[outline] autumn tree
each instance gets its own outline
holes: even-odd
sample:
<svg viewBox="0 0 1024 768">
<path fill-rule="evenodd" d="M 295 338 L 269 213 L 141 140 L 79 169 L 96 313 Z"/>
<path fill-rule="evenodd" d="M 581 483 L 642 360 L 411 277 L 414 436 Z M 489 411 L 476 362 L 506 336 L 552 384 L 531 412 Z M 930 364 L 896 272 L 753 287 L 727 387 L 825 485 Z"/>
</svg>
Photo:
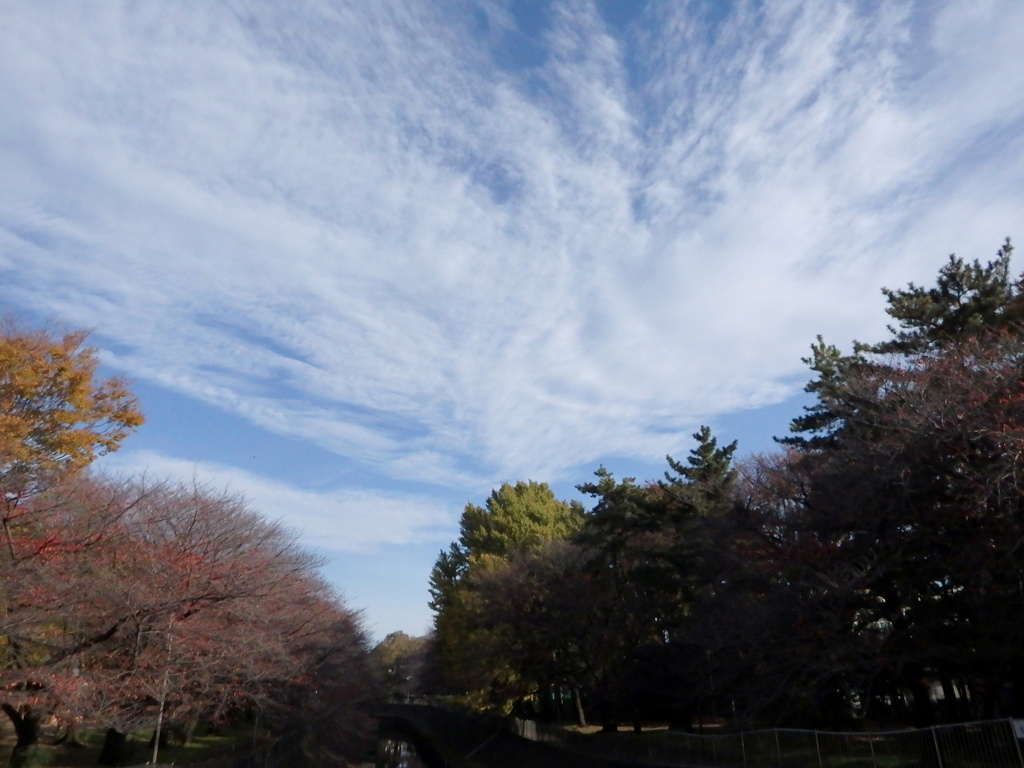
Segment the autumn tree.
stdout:
<svg viewBox="0 0 1024 768">
<path fill-rule="evenodd" d="M 1024 609 L 1024 597 L 1019 588 L 1024 567 L 1016 545 L 1024 535 L 1020 457 L 1024 451 L 1024 339 L 1003 330 L 950 343 L 938 351 L 891 367 L 872 366 L 849 378 L 846 386 L 859 403 L 855 424 L 848 424 L 834 448 L 804 457 L 808 475 L 807 511 L 801 523 L 832 548 L 828 572 L 846 564 L 852 597 L 859 596 L 857 620 L 873 637 L 884 636 L 887 685 L 916 688 L 917 721 L 931 721 L 927 692 L 917 684 L 927 671 L 950 684 L 955 677 L 989 693 L 1016 677 L 1017 689 L 1024 692 L 1024 677 L 1015 661 L 1024 642 L 1018 618 Z"/>
<path fill-rule="evenodd" d="M 137 400 L 121 378 L 97 379 L 98 358 L 96 348 L 85 346 L 87 332 L 73 331 L 59 335 L 41 330 L 23 330 L 8 319 L 0 323 L 0 486 L 9 502 L 39 489 L 54 478 L 87 466 L 99 455 L 116 450 L 123 439 L 143 422 Z"/>
<path fill-rule="evenodd" d="M 319 561 L 297 545 L 294 535 L 254 513 L 240 498 L 194 486 L 109 480 L 82 475 L 28 499 L 33 514 L 12 540 L 14 557 L 3 566 L 8 605 L 0 623 L 3 640 L 0 682 L 12 721 L 26 728 L 25 713 L 51 714 L 66 723 L 110 727 L 117 733 L 145 724 L 183 727 L 201 717 L 217 719 L 258 714 L 262 722 L 283 727 L 318 721 L 326 707 L 340 713 L 348 701 L 352 723 L 361 719 L 360 707 L 375 690 L 365 640 L 356 615 L 347 610 L 316 572 Z"/>
<path fill-rule="evenodd" d="M 115 449 L 142 421 L 137 402 L 121 378 L 99 379 L 97 350 L 85 345 L 85 332 L 25 331 L 6 320 L 0 329 L 0 490 L 4 540 L 0 560 L 0 701 L 18 734 L 11 764 L 30 762 L 43 718 L 54 717 L 67 725 L 111 726 L 116 733 L 141 724 L 183 725 L 200 717 L 258 716 L 266 723 L 282 725 L 319 722 L 325 712 L 367 725 L 357 710 L 376 689 L 358 616 L 347 609 L 316 572 L 319 561 L 297 545 L 295 535 L 261 518 L 240 498 L 201 487 L 106 478 L 83 471 L 95 457 Z M 333 726 L 322 731 L 337 742 L 342 733 Z"/>
<path fill-rule="evenodd" d="M 15 538 L 21 537 L 26 527 L 35 527 L 26 500 L 87 466 L 97 456 L 115 449 L 143 420 L 137 401 L 121 378 L 97 379 L 98 356 L 95 349 L 84 345 L 87 335 L 84 331 L 55 333 L 44 330 L 26 330 L 8 318 L 0 321 L 0 514 L 5 542 L 0 558 L 5 570 L 17 561 Z M 27 758 L 37 739 L 40 712 L 27 705 L 17 708 L 7 701 L 3 708 L 16 727 L 18 739 L 12 758 L 15 763 Z M 10 574 L 5 572 L 0 602 L 8 611 L 12 607 Z M 17 656 L 17 644 L 9 645 L 9 652 Z M 94 532 L 83 537 L 86 542 Z"/>
<path fill-rule="evenodd" d="M 886 311 L 897 324 L 889 327 L 891 338 L 874 344 L 854 341 L 852 353 L 847 354 L 819 337 L 811 348 L 811 357 L 803 359 L 815 375 L 805 388 L 816 400 L 791 422 L 791 435 L 778 440 L 784 444 L 808 450 L 833 446 L 844 427 L 855 425 L 859 400 L 845 385 L 852 376 L 872 376 L 873 367 L 882 372 L 899 365 L 899 360 L 910 360 L 952 344 L 995 332 L 1019 333 L 1024 316 L 1024 275 L 1011 281 L 1009 270 L 1013 247 L 1008 237 L 993 261 L 967 263 L 953 254 L 939 272 L 935 287 L 927 289 L 910 283 L 906 289 L 882 289 L 888 303 Z"/>
<path fill-rule="evenodd" d="M 872 345 L 857 343 L 849 355 L 818 339 L 807 362 L 817 376 L 807 387 L 817 400 L 793 424 L 793 435 L 781 441 L 798 449 L 789 471 L 799 493 L 786 502 L 788 511 L 774 531 L 791 539 L 777 562 L 804 566 L 789 586 L 800 585 L 814 633 L 829 639 L 825 647 L 804 650 L 808 675 L 817 663 L 832 672 L 809 683 L 809 692 L 844 689 L 847 702 L 858 701 L 883 718 L 885 709 L 876 702 L 898 700 L 897 691 L 910 691 L 915 708 L 905 715 L 920 724 L 935 720 L 926 679 L 937 680 L 946 692 L 945 717 L 955 718 L 966 702 L 960 691 L 973 690 L 972 707 L 984 701 L 984 713 L 994 712 L 995 693 L 1009 681 L 1024 702 L 1024 676 L 1016 662 L 1024 637 L 1016 618 L 1024 608 L 1019 588 L 1023 564 L 1014 545 L 1024 533 L 1020 507 L 1022 355 L 1022 281 L 1010 279 L 1009 261 L 1012 249 L 1008 240 L 991 263 L 967 263 L 953 256 L 941 269 L 934 287 L 885 290 L 889 314 L 896 322 L 889 339 Z"/>
<path fill-rule="evenodd" d="M 26 511 L 24 500 L 66 476 L 86 467 L 97 456 L 117 449 L 123 439 L 144 421 L 135 398 L 121 378 L 97 379 L 98 356 L 95 348 L 84 346 L 87 335 L 83 330 L 57 334 L 42 330 L 24 330 L 8 318 L 0 321 L 0 500 L 0 517 L 8 556 L 12 556 L 14 528 L 23 524 Z"/>
</svg>

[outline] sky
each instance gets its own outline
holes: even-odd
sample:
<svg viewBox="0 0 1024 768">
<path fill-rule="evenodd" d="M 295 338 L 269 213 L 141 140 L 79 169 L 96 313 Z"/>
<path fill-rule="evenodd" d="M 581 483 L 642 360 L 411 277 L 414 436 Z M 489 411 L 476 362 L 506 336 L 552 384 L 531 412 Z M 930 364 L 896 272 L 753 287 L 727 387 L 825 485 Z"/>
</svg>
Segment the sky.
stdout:
<svg viewBox="0 0 1024 768">
<path fill-rule="evenodd" d="M 25 321 L 91 329 L 106 372 L 130 377 L 148 420 L 99 471 L 202 482 L 241 494 L 325 558 L 324 574 L 362 614 L 371 637 L 429 629 L 427 580 L 437 553 L 457 537 L 460 513 L 505 481 L 544 480 L 566 499 L 602 465 L 620 477 L 660 478 L 668 455 L 685 458 L 702 423 L 746 454 L 770 449 L 804 403 L 805 357 L 817 334 L 842 346 L 884 337 L 883 287 L 929 284 L 949 253 L 989 260 L 1006 236 L 1024 237 L 1024 69 L 1017 54 L 1024 31 L 1021 0 L 734 0 L 519 0 L 231 1 L 5 0 L 0 11 L 0 309 Z"/>
</svg>

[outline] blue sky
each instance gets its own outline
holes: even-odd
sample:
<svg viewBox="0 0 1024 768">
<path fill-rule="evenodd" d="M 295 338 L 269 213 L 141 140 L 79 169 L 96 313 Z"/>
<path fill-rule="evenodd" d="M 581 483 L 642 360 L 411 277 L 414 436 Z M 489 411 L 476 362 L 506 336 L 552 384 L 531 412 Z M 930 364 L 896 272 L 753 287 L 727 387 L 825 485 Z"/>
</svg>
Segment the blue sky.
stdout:
<svg viewBox="0 0 1024 768">
<path fill-rule="evenodd" d="M 133 378 L 149 422 L 101 467 L 226 485 L 293 528 L 329 561 L 324 572 L 364 614 L 373 636 L 428 627 L 427 577 L 436 553 L 455 537 L 461 508 L 505 480 L 542 479 L 566 496 L 601 463 L 617 474 L 660 477 L 666 454 L 685 456 L 697 426 L 707 422 L 744 452 L 766 449 L 797 412 L 806 372 L 800 360 L 818 332 L 836 343 L 879 338 L 886 324 L 880 287 L 929 281 L 949 252 L 989 259 L 1006 235 L 1024 237 L 1024 70 L 1015 53 L 1024 34 L 1021 0 L 689 2 L 497 0 L 376 0 L 372 2 L 117 2 L 9 0 L 0 7 L 0 281 L 4 311 L 93 329 L 107 368 Z"/>
</svg>

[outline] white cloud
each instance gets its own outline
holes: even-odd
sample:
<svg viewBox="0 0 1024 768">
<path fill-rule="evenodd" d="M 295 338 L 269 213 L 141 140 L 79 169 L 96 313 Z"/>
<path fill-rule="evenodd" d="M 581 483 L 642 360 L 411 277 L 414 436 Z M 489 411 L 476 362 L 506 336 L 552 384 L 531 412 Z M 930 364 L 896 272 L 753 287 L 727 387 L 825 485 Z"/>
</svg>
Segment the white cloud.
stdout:
<svg viewBox="0 0 1024 768">
<path fill-rule="evenodd" d="M 299 488 L 233 467 L 207 462 L 196 462 L 151 451 L 127 451 L 102 458 L 97 466 L 105 472 L 189 484 L 196 482 L 216 490 L 224 490 L 241 495 L 266 518 L 280 522 L 299 533 L 304 543 L 324 551 L 338 553 L 370 553 L 386 548 L 436 541 L 441 546 L 451 539 L 450 531 L 459 511 L 433 498 L 370 489 L 321 491 Z"/>
<path fill-rule="evenodd" d="M 195 3 L 67 3 L 60 14 L 28 0 L 6 4 L 0 66 L 0 257 L 11 300 L 94 327 L 125 370 L 399 477 L 474 489 L 493 477 L 546 476 L 605 455 L 663 456 L 668 428 L 687 436 L 697 420 L 783 398 L 801 376 L 799 358 L 818 331 L 838 342 L 876 336 L 884 323 L 878 286 L 928 279 L 947 250 L 985 256 L 1021 223 L 1024 72 L 1007 53 L 1024 28 L 1024 11 L 1016 1 L 946 2 L 924 9 L 900 2 L 866 10 L 853 3 L 741 3 L 713 29 L 689 4 L 651 4 L 642 40 L 608 30 L 590 2 L 558 3 L 543 41 L 550 55 L 542 70 L 498 67 L 486 48 L 515 27 L 508 5 L 486 3 L 491 32 L 477 39 L 423 2 L 251 4 L 243 8 Z M 264 489 L 272 504 L 306 506 L 296 491 Z M 326 502 L 345 520 L 363 501 L 341 497 Z"/>
</svg>

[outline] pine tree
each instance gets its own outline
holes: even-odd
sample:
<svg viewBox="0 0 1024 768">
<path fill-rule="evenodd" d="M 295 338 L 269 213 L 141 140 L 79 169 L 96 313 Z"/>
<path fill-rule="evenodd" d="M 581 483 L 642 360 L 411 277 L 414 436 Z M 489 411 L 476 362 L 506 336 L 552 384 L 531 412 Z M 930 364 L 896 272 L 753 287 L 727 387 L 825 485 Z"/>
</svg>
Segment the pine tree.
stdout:
<svg viewBox="0 0 1024 768">
<path fill-rule="evenodd" d="M 1024 275 L 1015 280 L 1010 280 L 1011 240 L 1007 238 L 992 261 L 983 264 L 977 260 L 969 263 L 954 255 L 940 268 L 934 288 L 925 288 L 911 283 L 903 290 L 882 289 L 888 303 L 886 311 L 897 323 L 888 327 L 892 338 L 873 344 L 854 341 L 852 354 L 845 354 L 819 336 L 811 348 L 811 357 L 802 359 L 816 375 L 804 389 L 816 397 L 816 402 L 804 408 L 804 414 L 791 421 L 791 435 L 776 440 L 805 451 L 834 448 L 843 433 L 870 421 L 864 411 L 880 404 L 874 393 L 850 386 L 850 380 L 877 381 L 880 387 L 899 374 L 900 369 L 913 364 L 922 356 L 932 355 L 949 346 L 992 333 L 1018 333 L 1024 322 Z"/>
<path fill-rule="evenodd" d="M 910 283 L 905 290 L 882 289 L 889 305 L 886 310 L 900 328 L 888 327 L 894 338 L 867 348 L 876 353 L 918 354 L 927 352 L 981 332 L 1018 329 L 1024 317 L 1024 276 L 1011 282 L 1009 270 L 1013 247 L 1008 237 L 993 260 L 983 265 L 977 260 L 968 263 L 953 254 L 940 270 L 934 287 L 927 289 Z"/>
</svg>

